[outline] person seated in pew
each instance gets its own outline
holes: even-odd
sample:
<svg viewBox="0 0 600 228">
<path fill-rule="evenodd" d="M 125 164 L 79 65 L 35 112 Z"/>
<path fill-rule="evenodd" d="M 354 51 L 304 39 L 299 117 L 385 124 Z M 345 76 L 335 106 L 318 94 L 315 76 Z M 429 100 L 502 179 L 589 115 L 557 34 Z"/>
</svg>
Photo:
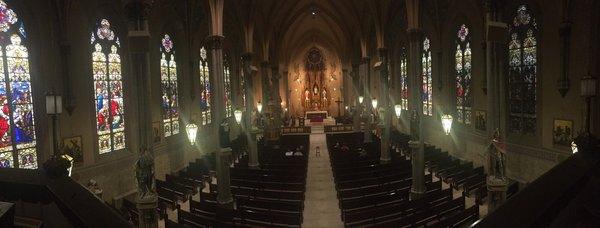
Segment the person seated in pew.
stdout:
<svg viewBox="0 0 600 228">
<path fill-rule="evenodd" d="M 351 151 L 350 150 L 347 144 L 345 142 L 341 147 L 341 151 L 346 153 L 347 152 Z"/>
<path fill-rule="evenodd" d="M 295 156 L 303 156 L 303 153 L 301 151 L 297 151 L 292 154 Z"/>
<path fill-rule="evenodd" d="M 336 149 L 338 149 L 340 146 L 339 142 L 336 142 L 333 148 Z"/>
<path fill-rule="evenodd" d="M 288 148 L 286 148 L 285 156 L 293 156 L 294 155 L 294 151 L 293 151 Z"/>
</svg>

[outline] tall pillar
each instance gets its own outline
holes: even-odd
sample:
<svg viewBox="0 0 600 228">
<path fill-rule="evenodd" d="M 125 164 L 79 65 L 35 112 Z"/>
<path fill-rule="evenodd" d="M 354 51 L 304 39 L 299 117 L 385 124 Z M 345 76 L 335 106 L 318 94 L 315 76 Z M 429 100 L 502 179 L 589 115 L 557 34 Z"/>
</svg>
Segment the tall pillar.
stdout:
<svg viewBox="0 0 600 228">
<path fill-rule="evenodd" d="M 283 99 L 285 102 L 285 107 L 283 108 L 287 108 L 289 110 L 291 110 L 291 102 L 290 98 L 291 94 L 291 90 L 289 88 L 289 80 L 288 76 L 289 72 L 286 70 L 284 70 L 283 73 L 282 77 L 283 79 L 283 87 L 284 91 L 285 99 Z M 284 112 L 284 117 L 288 117 L 288 112 L 286 112 L 285 114 Z"/>
<path fill-rule="evenodd" d="M 263 108 L 268 107 L 268 103 L 270 99 L 269 96 L 270 81 L 270 77 L 269 73 L 270 69 L 270 65 L 268 61 L 265 61 L 261 63 L 261 70 L 262 78 L 261 76 L 262 90 L 262 100 Z"/>
<path fill-rule="evenodd" d="M 147 24 L 146 16 L 143 9 L 149 7 L 141 2 L 132 1 L 126 4 L 126 9 L 129 13 L 130 19 L 128 37 L 131 43 L 135 42 L 140 45 L 130 45 L 131 63 L 137 87 L 136 87 L 138 110 L 136 118 L 138 119 L 138 133 L 139 147 L 141 152 L 136 164 L 136 179 L 138 186 L 138 196 L 136 200 L 136 206 L 139 212 L 138 227 L 143 228 L 153 228 L 158 227 L 158 217 L 156 210 L 158 203 L 158 198 L 155 192 L 154 179 L 154 158 L 146 148 L 150 148 L 151 137 L 150 133 L 151 119 L 150 121 L 149 99 L 142 94 L 148 94 L 150 90 L 149 83 L 149 47 L 153 46 L 150 42 L 150 35 Z"/>
<path fill-rule="evenodd" d="M 372 125 L 372 98 L 370 92 L 370 67 L 369 65 L 370 61 L 370 57 L 363 57 L 362 59 L 360 69 L 361 67 L 361 92 L 364 98 L 363 105 L 363 114 L 367 117 L 365 121 L 364 142 L 368 143 L 372 142 L 371 123 Z"/>
<path fill-rule="evenodd" d="M 226 120 L 225 109 L 225 91 L 224 84 L 223 57 L 222 44 L 224 36 L 214 35 L 208 38 L 212 61 L 210 65 L 211 74 L 210 75 L 213 87 L 213 94 L 212 111 L 214 123 L 212 127 L 213 135 L 217 140 L 215 151 L 216 155 L 216 164 L 218 191 L 218 195 L 217 199 L 220 204 L 228 207 L 232 204 L 233 200 L 230 188 L 230 181 L 229 168 L 231 152 L 231 148 L 221 148 L 221 142 L 224 141 L 221 137 L 220 132 L 221 124 Z"/>
<path fill-rule="evenodd" d="M 274 104 L 273 116 L 275 116 L 276 127 L 280 127 L 281 125 L 281 120 L 282 108 L 281 103 L 283 100 L 281 99 L 280 88 L 280 84 L 281 74 L 279 73 L 279 69 L 277 65 L 274 64 L 271 68 L 271 81 L 272 83 L 270 88 L 272 89 L 272 101 Z"/>
<path fill-rule="evenodd" d="M 392 123 L 391 120 L 392 107 L 390 106 L 389 79 L 388 58 L 388 54 L 387 49 L 383 48 L 379 48 L 378 51 L 381 64 L 379 72 L 380 74 L 380 91 L 381 109 L 379 109 L 379 115 L 383 118 L 381 118 L 380 122 L 383 132 L 382 131 L 380 161 L 383 163 L 389 162 L 391 160 L 390 147 L 389 143 L 390 141 L 390 127 Z"/>
<path fill-rule="evenodd" d="M 421 59 L 423 32 L 419 29 L 414 28 L 408 30 L 409 43 L 408 58 L 408 79 L 410 87 L 410 129 L 411 139 L 409 143 L 411 150 L 412 176 L 411 197 L 413 199 L 419 198 L 426 192 L 425 185 L 424 174 L 425 170 L 424 153 L 424 143 L 421 137 L 423 130 L 421 93 L 422 90 Z"/>
<path fill-rule="evenodd" d="M 353 63 L 352 66 L 352 84 L 351 82 L 352 87 L 351 88 L 356 96 L 353 98 L 352 103 L 354 104 L 355 110 L 354 108 L 353 119 L 353 127 L 355 132 L 360 132 L 361 130 L 361 118 L 362 106 L 363 105 L 358 102 L 358 96 L 363 95 L 360 91 L 360 81 L 359 64 L 357 63 Z"/>
<path fill-rule="evenodd" d="M 504 65 L 502 60 L 501 55 L 505 50 L 502 45 L 503 41 L 496 39 L 503 34 L 498 34 L 498 27 L 495 34 L 486 33 L 486 64 L 487 85 L 488 119 L 487 123 L 488 137 L 490 142 L 495 138 L 496 129 L 499 134 L 497 137 L 501 137 L 501 133 L 505 131 L 501 123 L 501 118 L 502 109 L 501 104 L 503 85 L 502 69 Z M 488 172 L 487 186 L 488 194 L 488 211 L 490 212 L 494 210 L 506 200 L 506 192 L 508 184 L 508 180 L 503 176 L 498 176 Z M 490 22 L 498 22 L 501 18 L 498 14 L 497 5 L 497 1 L 485 1 L 486 11 L 486 28 L 490 32 Z M 490 160 L 494 159 L 489 152 Z M 504 30 L 503 32 L 508 32 Z"/>
<path fill-rule="evenodd" d="M 254 86 L 253 75 L 254 73 L 251 68 L 252 59 L 253 53 L 244 53 L 242 56 L 243 76 L 245 80 L 245 93 L 246 101 L 245 106 L 244 123 L 245 133 L 248 145 L 248 155 L 249 157 L 248 166 L 252 168 L 259 168 L 259 163 L 257 145 L 257 141 L 256 137 L 258 130 L 252 123 L 253 118 L 252 116 L 255 110 L 254 107 Z"/>
<path fill-rule="evenodd" d="M 338 114 L 340 115 L 338 116 L 345 116 L 347 112 L 347 111 L 344 106 L 348 106 L 348 101 L 350 101 L 350 91 L 351 85 L 350 87 L 351 77 L 348 69 L 342 69 L 342 83 L 340 88 L 341 98 L 338 100 L 342 101 L 342 103 L 337 105 L 341 106 L 341 110 Z"/>
</svg>

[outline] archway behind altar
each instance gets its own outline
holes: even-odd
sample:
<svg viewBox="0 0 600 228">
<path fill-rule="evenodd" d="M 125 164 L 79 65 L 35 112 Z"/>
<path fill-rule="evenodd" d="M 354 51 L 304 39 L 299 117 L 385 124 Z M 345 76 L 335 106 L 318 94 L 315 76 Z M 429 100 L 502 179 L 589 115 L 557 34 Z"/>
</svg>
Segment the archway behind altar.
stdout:
<svg viewBox="0 0 600 228">
<path fill-rule="evenodd" d="M 343 99 L 342 88 L 343 82 L 340 57 L 336 53 L 327 48 L 316 44 L 314 44 L 306 47 L 292 57 L 288 67 L 290 70 L 288 74 L 288 81 L 290 100 L 290 115 L 297 117 L 304 116 L 307 111 L 326 111 L 329 115 L 334 117 L 338 116 L 339 107 L 337 101 Z"/>
</svg>

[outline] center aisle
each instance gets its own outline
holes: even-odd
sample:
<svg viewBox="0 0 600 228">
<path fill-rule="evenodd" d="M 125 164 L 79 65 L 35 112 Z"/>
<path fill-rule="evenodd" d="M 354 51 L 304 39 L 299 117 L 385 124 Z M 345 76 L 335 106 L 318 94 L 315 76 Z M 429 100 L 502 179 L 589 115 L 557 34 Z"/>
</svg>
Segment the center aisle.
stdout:
<svg viewBox="0 0 600 228">
<path fill-rule="evenodd" d="M 341 218 L 341 213 L 338 202 L 330 160 L 326 142 L 326 135 L 322 131 L 318 133 L 314 131 L 310 136 L 310 145 L 305 197 L 304 206 L 302 227 L 344 227 Z M 320 156 L 316 158 L 315 149 L 318 145 L 320 148 Z"/>
</svg>

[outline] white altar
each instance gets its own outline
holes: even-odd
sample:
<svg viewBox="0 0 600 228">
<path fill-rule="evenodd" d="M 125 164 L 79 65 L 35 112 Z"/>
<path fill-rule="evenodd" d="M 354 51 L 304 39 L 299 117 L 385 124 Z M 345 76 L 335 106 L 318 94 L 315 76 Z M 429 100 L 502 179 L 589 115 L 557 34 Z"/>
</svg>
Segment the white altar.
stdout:
<svg viewBox="0 0 600 228">
<path fill-rule="evenodd" d="M 327 111 L 306 111 L 305 114 L 305 118 L 304 123 L 305 121 L 305 126 L 326 125 L 336 125 L 336 123 L 335 119 L 330 116 L 329 116 Z"/>
</svg>

